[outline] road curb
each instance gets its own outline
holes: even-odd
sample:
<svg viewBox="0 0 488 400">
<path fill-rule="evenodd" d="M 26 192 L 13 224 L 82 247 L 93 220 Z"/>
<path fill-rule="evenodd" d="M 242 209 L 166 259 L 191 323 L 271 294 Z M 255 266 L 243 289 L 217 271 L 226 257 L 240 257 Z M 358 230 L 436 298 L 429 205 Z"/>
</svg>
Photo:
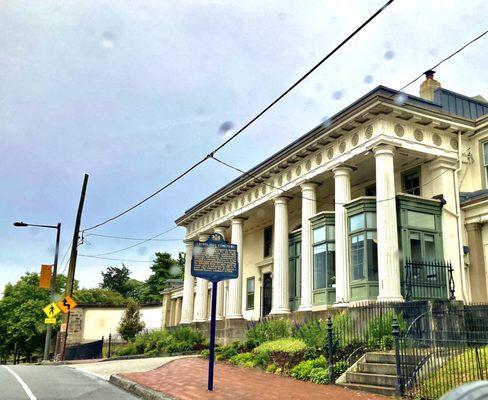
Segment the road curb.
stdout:
<svg viewBox="0 0 488 400">
<path fill-rule="evenodd" d="M 143 385 L 136 383 L 125 377 L 120 375 L 115 374 L 110 376 L 109 382 L 118 387 L 145 400 L 177 400 L 173 397 L 168 395 L 161 392 L 158 392 Z"/>
</svg>

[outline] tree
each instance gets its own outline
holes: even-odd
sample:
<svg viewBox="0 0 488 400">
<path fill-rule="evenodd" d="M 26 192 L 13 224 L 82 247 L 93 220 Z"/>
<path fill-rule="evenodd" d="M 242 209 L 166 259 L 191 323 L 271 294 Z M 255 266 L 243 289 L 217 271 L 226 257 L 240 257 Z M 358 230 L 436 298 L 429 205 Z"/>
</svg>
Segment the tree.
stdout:
<svg viewBox="0 0 488 400">
<path fill-rule="evenodd" d="M 0 356 L 5 357 L 12 352 L 16 342 L 19 354 L 29 357 L 36 352 L 40 352 L 43 345 L 46 326 L 44 322 L 45 315 L 42 309 L 50 302 L 50 290 L 39 288 L 39 275 L 36 273 L 26 273 L 14 284 L 8 283 L 5 288 L 3 297 L 0 301 Z M 67 280 L 65 275 L 58 275 L 56 289 L 56 293 L 62 293 L 65 289 Z M 60 323 L 53 326 L 53 331 L 57 332 Z M 75 288 L 79 284 L 75 280 Z M 54 333 L 53 338 L 57 337 Z"/>
<path fill-rule="evenodd" d="M 126 297 L 127 289 L 127 284 L 130 279 L 130 271 L 123 263 L 121 268 L 109 266 L 104 273 L 104 271 L 101 272 L 103 279 L 99 286 L 103 289 L 108 289 L 119 293 Z"/>
<path fill-rule="evenodd" d="M 91 304 L 99 303 L 115 305 L 123 305 L 127 303 L 127 299 L 123 295 L 118 292 L 113 291 L 108 289 L 98 288 L 91 288 L 78 290 L 74 293 L 74 299 L 79 303 L 93 303 Z"/>
<path fill-rule="evenodd" d="M 138 304 L 132 299 L 127 302 L 127 307 L 119 323 L 117 330 L 120 335 L 127 341 L 134 339 L 136 335 L 144 329 L 145 325 L 141 320 L 141 313 Z"/>
<path fill-rule="evenodd" d="M 162 297 L 160 293 L 164 288 L 167 279 L 173 279 L 182 277 L 181 267 L 180 269 L 180 273 L 176 275 L 172 275 L 172 266 L 179 263 L 172 258 L 171 254 L 164 252 L 156 252 L 156 258 L 151 267 L 152 273 L 146 281 L 143 293 L 142 300 L 149 302 L 160 302 Z"/>
</svg>

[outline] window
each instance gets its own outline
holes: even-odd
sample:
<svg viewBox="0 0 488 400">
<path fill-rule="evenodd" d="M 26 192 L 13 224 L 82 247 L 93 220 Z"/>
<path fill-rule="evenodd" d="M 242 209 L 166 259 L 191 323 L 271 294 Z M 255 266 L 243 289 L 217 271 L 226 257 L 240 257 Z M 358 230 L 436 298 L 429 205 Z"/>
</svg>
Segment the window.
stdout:
<svg viewBox="0 0 488 400">
<path fill-rule="evenodd" d="M 403 175 L 403 189 L 405 193 L 413 195 L 418 195 L 419 197 L 421 193 L 420 186 L 420 172 L 418 168 L 417 170 L 411 171 Z"/>
<path fill-rule="evenodd" d="M 378 276 L 376 222 L 376 213 L 372 212 L 363 212 L 349 217 L 350 247 L 351 269 L 352 281 L 359 280 L 378 281 Z"/>
<path fill-rule="evenodd" d="M 365 189 L 365 195 L 368 196 L 376 196 L 376 184 L 374 184 L 367 186 Z"/>
<path fill-rule="evenodd" d="M 270 227 L 266 227 L 264 230 L 264 255 L 263 253 L 264 258 L 269 257 L 272 255 L 272 247 L 273 231 L 271 225 Z"/>
<path fill-rule="evenodd" d="M 252 277 L 247 279 L 246 288 L 246 308 L 247 310 L 254 309 L 254 303 L 255 283 L 255 279 L 256 278 Z"/>
<path fill-rule="evenodd" d="M 300 298 L 301 274 L 300 275 L 301 267 L 301 259 L 300 255 L 302 247 L 301 245 L 301 241 L 291 240 L 288 247 L 288 254 L 289 276 L 288 274 L 289 292 L 290 300 L 292 301 Z"/>
<path fill-rule="evenodd" d="M 485 174 L 485 182 L 488 187 L 488 142 L 487 142 L 483 144 L 483 162 Z"/>
<path fill-rule="evenodd" d="M 313 290 L 335 287 L 335 249 L 334 226 L 327 225 L 313 229 Z"/>
</svg>

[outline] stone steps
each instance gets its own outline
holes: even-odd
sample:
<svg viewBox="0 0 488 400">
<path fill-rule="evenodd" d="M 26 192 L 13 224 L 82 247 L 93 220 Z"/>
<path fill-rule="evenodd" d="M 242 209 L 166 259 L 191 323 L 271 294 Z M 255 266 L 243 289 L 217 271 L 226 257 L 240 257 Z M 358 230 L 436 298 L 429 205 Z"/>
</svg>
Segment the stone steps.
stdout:
<svg viewBox="0 0 488 400">
<path fill-rule="evenodd" d="M 351 389 L 389 396 L 395 395 L 395 389 L 397 381 L 396 370 L 396 359 L 394 353 L 380 352 L 369 352 L 364 355 L 356 364 L 353 368 L 347 371 L 342 377 L 342 383 L 338 383 L 343 386 Z M 403 359 L 410 364 L 412 369 L 415 367 L 418 357 L 408 355 Z"/>
</svg>

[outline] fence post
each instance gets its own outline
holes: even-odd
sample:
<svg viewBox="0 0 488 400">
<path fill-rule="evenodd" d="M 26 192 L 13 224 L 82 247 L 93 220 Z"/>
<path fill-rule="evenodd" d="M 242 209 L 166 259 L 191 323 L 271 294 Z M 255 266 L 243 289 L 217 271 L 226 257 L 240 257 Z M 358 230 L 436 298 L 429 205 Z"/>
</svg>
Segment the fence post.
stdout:
<svg viewBox="0 0 488 400">
<path fill-rule="evenodd" d="M 109 334 L 108 341 L 108 345 L 107 358 L 111 358 L 111 345 L 112 337 L 110 332 Z"/>
<path fill-rule="evenodd" d="M 103 353 L 104 339 L 104 335 L 102 335 L 101 342 L 100 354 L 100 358 L 103 358 Z"/>
<path fill-rule="evenodd" d="M 393 318 L 392 331 L 394 338 L 395 353 L 396 371 L 396 396 L 403 396 L 404 392 L 403 384 L 402 379 L 401 368 L 399 335 L 400 334 L 398 321 L 396 315 Z"/>
<path fill-rule="evenodd" d="M 333 326 L 332 321 L 330 316 L 329 315 L 327 322 L 328 347 L 328 362 L 329 376 L 329 380 L 331 384 L 335 383 L 335 379 L 333 367 L 334 366 L 333 357 Z"/>
<path fill-rule="evenodd" d="M 17 359 L 17 342 L 15 342 L 14 345 L 14 351 L 13 364 L 16 365 L 17 361 L 16 363 Z"/>
<path fill-rule="evenodd" d="M 455 285 L 453 277 L 453 268 L 451 263 L 449 260 L 448 265 L 448 277 L 449 285 L 448 283 L 449 289 L 449 299 L 451 300 L 455 300 Z"/>
</svg>

